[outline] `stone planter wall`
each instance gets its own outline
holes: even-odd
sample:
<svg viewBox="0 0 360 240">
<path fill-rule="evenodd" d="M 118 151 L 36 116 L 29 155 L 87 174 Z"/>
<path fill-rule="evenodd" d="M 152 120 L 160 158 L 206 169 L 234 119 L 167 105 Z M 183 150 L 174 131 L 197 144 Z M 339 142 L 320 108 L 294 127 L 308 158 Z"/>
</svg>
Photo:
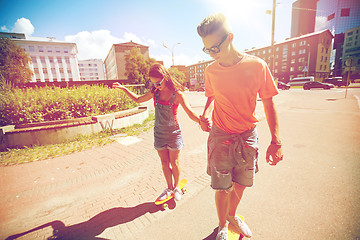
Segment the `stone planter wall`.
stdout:
<svg viewBox="0 0 360 240">
<path fill-rule="evenodd" d="M 99 132 L 106 129 L 117 129 L 127 127 L 137 123 L 141 124 L 149 115 L 149 112 L 146 106 L 141 106 L 137 108 L 109 114 L 91 117 L 80 118 L 76 119 L 45 122 L 29 124 L 13 125 L 2 127 L 0 129 L 0 149 L 11 148 L 22 146 L 42 145 L 51 144 L 57 144 L 81 135 L 86 135 Z"/>
</svg>

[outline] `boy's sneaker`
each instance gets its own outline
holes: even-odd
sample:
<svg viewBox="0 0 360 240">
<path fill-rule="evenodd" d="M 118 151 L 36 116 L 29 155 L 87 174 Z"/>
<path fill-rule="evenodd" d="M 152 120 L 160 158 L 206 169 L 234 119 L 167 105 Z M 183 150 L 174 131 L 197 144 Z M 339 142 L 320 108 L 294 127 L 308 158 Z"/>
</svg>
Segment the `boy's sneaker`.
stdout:
<svg viewBox="0 0 360 240">
<path fill-rule="evenodd" d="M 252 233 L 248 226 L 247 225 L 239 216 L 235 215 L 236 216 L 228 216 L 227 219 L 236 229 L 239 233 L 242 233 L 245 237 L 249 238 L 252 237 Z"/>
<path fill-rule="evenodd" d="M 165 199 L 173 194 L 173 191 L 167 188 L 168 189 L 165 189 L 163 193 L 160 195 L 158 199 L 161 201 Z"/>
<path fill-rule="evenodd" d="M 176 201 L 180 201 L 182 197 L 183 192 L 182 191 L 179 187 L 176 187 L 174 190 L 174 197 Z"/>
<path fill-rule="evenodd" d="M 216 240 L 227 240 L 228 238 L 228 229 L 227 227 L 221 228 L 219 225 L 218 230 L 218 232 L 216 238 Z"/>
</svg>

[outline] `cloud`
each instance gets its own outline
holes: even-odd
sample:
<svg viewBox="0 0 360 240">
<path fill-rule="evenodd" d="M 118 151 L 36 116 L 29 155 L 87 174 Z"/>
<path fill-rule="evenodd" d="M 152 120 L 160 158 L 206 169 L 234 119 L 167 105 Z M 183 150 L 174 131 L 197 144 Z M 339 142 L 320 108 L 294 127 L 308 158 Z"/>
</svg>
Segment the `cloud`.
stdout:
<svg viewBox="0 0 360 240">
<path fill-rule="evenodd" d="M 188 66 L 198 62 L 204 60 L 203 58 L 198 55 L 191 57 L 185 54 L 181 54 L 179 55 L 175 55 L 174 58 L 174 64 L 177 65 L 183 65 Z M 164 62 L 164 66 L 168 68 L 171 66 L 172 66 L 172 58 L 170 54 L 168 55 L 153 55 L 149 56 L 159 61 L 163 61 Z"/>
<path fill-rule="evenodd" d="M 154 41 L 150 39 L 143 38 L 143 40 L 139 37 L 132 33 L 125 32 L 122 38 L 114 37 L 109 30 L 101 29 L 102 30 L 97 30 L 89 32 L 90 31 L 83 31 L 76 34 L 72 35 L 65 36 L 65 42 L 71 42 L 76 43 L 78 48 L 78 57 L 80 60 L 89 59 L 95 58 L 104 60 L 112 46 L 114 44 L 122 43 L 132 41 L 139 44 L 146 45 L 156 45 Z"/>
<path fill-rule="evenodd" d="M 320 16 L 316 16 L 316 19 L 315 32 L 322 30 L 326 28 L 328 23 L 327 18 L 328 17 Z"/>
<path fill-rule="evenodd" d="M 29 36 L 30 36 L 34 33 L 34 29 L 35 29 L 33 25 L 32 25 L 30 20 L 25 18 L 20 18 L 19 20 L 18 18 L 14 25 L 14 29 L 13 27 L 12 32 L 19 33 L 23 33 Z M 6 30 L 6 26 L 5 26 L 1 27 L 3 30 L 3 27 L 5 27 Z"/>
<path fill-rule="evenodd" d="M 8 32 L 8 30 L 6 26 L 4 25 L 5 26 L 1 26 L 1 31 L 6 32 Z"/>
</svg>

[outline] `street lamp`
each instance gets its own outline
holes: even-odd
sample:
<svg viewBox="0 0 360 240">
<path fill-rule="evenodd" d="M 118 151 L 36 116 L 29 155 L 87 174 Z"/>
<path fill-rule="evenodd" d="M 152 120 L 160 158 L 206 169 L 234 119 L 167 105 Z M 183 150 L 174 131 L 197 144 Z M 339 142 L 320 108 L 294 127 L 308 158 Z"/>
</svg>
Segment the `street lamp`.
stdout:
<svg viewBox="0 0 360 240">
<path fill-rule="evenodd" d="M 275 50 L 274 43 L 275 25 L 275 19 L 276 3 L 277 5 L 276 0 L 273 0 L 273 3 L 272 10 L 267 10 L 266 13 L 272 15 L 272 25 L 271 42 L 272 60 L 272 72 L 275 77 Z"/>
<path fill-rule="evenodd" d="M 177 45 L 181 44 L 181 42 L 179 42 L 173 45 L 171 50 L 169 49 L 171 48 L 167 47 L 163 42 L 163 46 L 168 49 L 170 50 L 168 51 L 171 51 L 172 57 L 172 66 L 174 66 L 174 47 Z"/>
</svg>

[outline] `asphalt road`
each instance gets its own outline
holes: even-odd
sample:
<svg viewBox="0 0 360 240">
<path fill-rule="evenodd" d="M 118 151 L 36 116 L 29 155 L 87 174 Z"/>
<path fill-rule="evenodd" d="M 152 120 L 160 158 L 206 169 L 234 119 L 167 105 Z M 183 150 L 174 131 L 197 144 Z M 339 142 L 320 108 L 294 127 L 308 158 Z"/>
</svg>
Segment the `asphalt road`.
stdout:
<svg viewBox="0 0 360 240">
<path fill-rule="evenodd" d="M 294 89 L 282 91 L 275 99 L 280 122 L 280 128 L 283 144 L 284 160 L 274 167 L 268 166 L 265 161 L 265 151 L 270 141 L 269 131 L 264 116 L 261 102 L 258 102 L 257 115 L 259 119 L 260 170 L 256 177 L 255 187 L 247 189 L 239 206 L 238 213 L 244 215 L 254 234 L 253 239 L 272 239 L 276 240 L 303 239 L 360 239 L 360 101 L 360 89 L 349 89 L 346 100 L 344 87 L 330 90 L 315 90 L 305 91 L 301 89 Z M 197 194 L 186 200 L 158 224 L 153 224 L 139 233 L 136 239 L 140 239 L 144 236 L 157 236 L 153 239 L 185 239 L 214 239 L 216 232 L 217 221 L 213 190 L 207 185 Z M 185 95 L 195 110 L 204 104 L 203 93 L 190 92 Z M 186 117 L 182 117 L 179 121 L 187 123 Z"/>
<path fill-rule="evenodd" d="M 42 161 L 0 168 L 0 239 L 55 239 L 54 234 L 67 239 L 116 239 L 183 240 L 214 239 L 217 219 L 214 201 L 214 192 L 209 185 L 210 180 L 206 173 L 206 145 L 207 133 L 203 133 L 196 124 L 188 118 L 183 110 L 179 107 L 179 118 L 182 128 L 185 146 L 180 155 L 182 176 L 188 179 L 187 192 L 179 203 L 172 202 L 168 211 L 162 211 L 152 202 L 165 187 L 158 156 L 153 147 L 153 135 L 152 130 L 131 138 L 137 141 L 131 141 L 126 137 L 119 137 L 118 142 L 94 149 Z M 279 116 L 281 137 L 283 142 L 284 160 L 274 167 L 267 165 L 265 161 L 265 151 L 271 139 L 260 100 L 255 114 L 260 121 L 258 125 L 260 154 L 259 159 L 259 171 L 256 176 L 254 187 L 247 189 L 237 212 L 244 216 L 253 233 L 253 240 L 339 239 L 344 240 L 360 239 L 360 107 L 359 102 L 360 88 L 349 89 L 346 100 L 344 87 L 330 90 L 310 90 L 294 89 L 282 91 L 275 98 Z M 206 99 L 203 92 L 185 92 L 186 97 L 195 111 L 201 115 Z M 153 101 L 146 104 L 153 109 Z"/>
</svg>

